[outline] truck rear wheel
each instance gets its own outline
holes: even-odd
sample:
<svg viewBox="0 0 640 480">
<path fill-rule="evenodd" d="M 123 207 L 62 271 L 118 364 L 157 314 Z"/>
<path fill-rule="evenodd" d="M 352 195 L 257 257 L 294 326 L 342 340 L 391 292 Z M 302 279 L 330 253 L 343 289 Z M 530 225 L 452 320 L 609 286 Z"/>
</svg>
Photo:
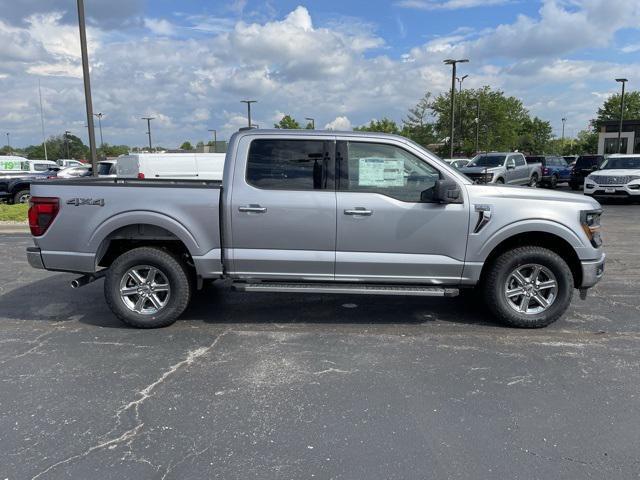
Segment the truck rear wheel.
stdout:
<svg viewBox="0 0 640 480">
<path fill-rule="evenodd" d="M 549 249 L 533 246 L 514 248 L 503 253 L 489 266 L 484 279 L 483 297 L 490 311 L 503 322 L 511 326 L 525 328 L 538 328 L 547 326 L 561 317 L 570 305 L 573 293 L 573 275 L 567 263 L 557 254 Z"/>
<path fill-rule="evenodd" d="M 26 189 L 27 190 L 22 190 L 16 193 L 14 196 L 13 200 L 14 204 L 18 204 L 29 203 L 30 195 L 30 190 Z"/>
<path fill-rule="evenodd" d="M 186 265 L 174 256 L 162 249 L 151 247 L 141 247 L 129 251 L 116 258 L 108 270 L 105 278 L 104 291 L 106 301 L 113 313 L 123 322 L 136 328 L 156 328 L 168 326 L 175 322 L 188 305 L 192 290 Z"/>
</svg>

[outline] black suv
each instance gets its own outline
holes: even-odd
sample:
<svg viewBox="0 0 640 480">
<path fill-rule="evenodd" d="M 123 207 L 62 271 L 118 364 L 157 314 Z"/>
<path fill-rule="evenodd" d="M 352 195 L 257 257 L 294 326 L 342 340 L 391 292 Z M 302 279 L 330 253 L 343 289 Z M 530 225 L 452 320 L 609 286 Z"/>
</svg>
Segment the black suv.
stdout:
<svg viewBox="0 0 640 480">
<path fill-rule="evenodd" d="M 605 159 L 603 155 L 580 155 L 577 160 L 571 171 L 569 184 L 572 190 L 576 190 L 583 189 L 584 179 L 591 173 L 599 169 Z"/>
</svg>

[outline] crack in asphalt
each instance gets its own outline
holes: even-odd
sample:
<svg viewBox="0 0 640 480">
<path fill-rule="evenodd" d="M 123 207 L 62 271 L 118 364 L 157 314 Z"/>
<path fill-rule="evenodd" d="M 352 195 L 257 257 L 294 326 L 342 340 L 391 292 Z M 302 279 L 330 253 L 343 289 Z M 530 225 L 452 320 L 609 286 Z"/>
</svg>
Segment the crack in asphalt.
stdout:
<svg viewBox="0 0 640 480">
<path fill-rule="evenodd" d="M 152 397 L 156 388 L 163 383 L 171 376 L 183 367 L 191 365 L 195 360 L 209 353 L 229 331 L 228 329 L 218 335 L 215 339 L 209 346 L 196 348 L 187 352 L 186 358 L 169 367 L 164 373 L 153 382 L 135 394 L 138 398 L 128 403 L 116 411 L 115 415 L 117 420 L 116 427 L 109 431 L 105 436 L 114 431 L 121 423 L 121 416 L 127 412 L 133 411 L 134 415 L 135 426 L 116 437 L 108 439 L 90 447 L 84 451 L 66 458 L 55 463 L 33 476 L 31 480 L 35 480 L 50 472 L 58 467 L 87 456 L 93 452 L 107 447 L 114 448 L 119 444 L 126 443 L 130 447 L 132 442 L 144 427 L 144 422 L 141 421 L 139 415 L 139 408 L 145 401 Z"/>
</svg>

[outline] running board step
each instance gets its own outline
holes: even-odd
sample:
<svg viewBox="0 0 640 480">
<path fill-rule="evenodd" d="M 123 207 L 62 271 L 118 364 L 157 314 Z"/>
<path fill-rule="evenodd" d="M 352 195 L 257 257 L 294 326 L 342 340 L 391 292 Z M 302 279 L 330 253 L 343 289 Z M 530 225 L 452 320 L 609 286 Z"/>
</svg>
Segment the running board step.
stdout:
<svg viewBox="0 0 640 480">
<path fill-rule="evenodd" d="M 351 284 L 299 283 L 261 282 L 259 283 L 234 283 L 232 287 L 236 290 L 250 292 L 278 292 L 301 293 L 357 294 L 374 295 L 424 296 L 437 297 L 456 297 L 459 293 L 459 289 L 451 288 L 419 286 L 375 285 Z"/>
</svg>

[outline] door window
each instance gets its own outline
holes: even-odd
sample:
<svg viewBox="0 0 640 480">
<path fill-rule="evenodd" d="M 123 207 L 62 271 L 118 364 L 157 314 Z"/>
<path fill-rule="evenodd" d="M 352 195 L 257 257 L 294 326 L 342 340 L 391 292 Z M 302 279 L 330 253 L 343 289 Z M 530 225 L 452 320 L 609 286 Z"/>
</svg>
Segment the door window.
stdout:
<svg viewBox="0 0 640 480">
<path fill-rule="evenodd" d="M 515 156 L 514 157 L 516 162 L 516 166 L 520 167 L 521 166 L 525 166 L 526 164 L 526 162 L 523 156 L 519 155 Z"/>
<path fill-rule="evenodd" d="M 247 165 L 246 179 L 249 184 L 262 189 L 285 190 L 310 190 L 333 189 L 333 156 L 334 142 L 317 140 L 295 140 L 257 139 L 252 141 L 249 150 Z"/>
<path fill-rule="evenodd" d="M 338 148 L 340 163 L 340 178 L 339 189 L 344 191 L 367 192 L 382 194 L 406 202 L 414 202 L 427 201 L 432 197 L 435 184 L 440 178 L 440 172 L 419 158 L 403 149 L 392 145 L 376 143 L 348 142 L 340 142 Z"/>
</svg>

